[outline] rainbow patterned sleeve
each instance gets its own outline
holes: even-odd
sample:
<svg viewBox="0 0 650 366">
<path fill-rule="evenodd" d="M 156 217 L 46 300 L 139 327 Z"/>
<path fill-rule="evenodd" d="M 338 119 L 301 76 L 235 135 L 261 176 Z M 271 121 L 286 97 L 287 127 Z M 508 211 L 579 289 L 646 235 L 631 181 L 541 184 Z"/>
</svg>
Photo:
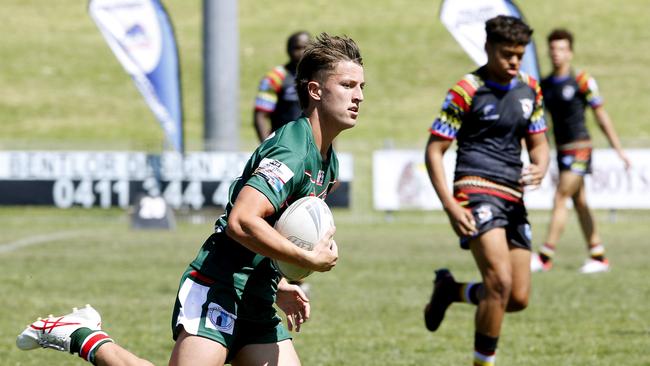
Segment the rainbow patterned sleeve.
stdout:
<svg viewBox="0 0 650 366">
<path fill-rule="evenodd" d="M 265 75 L 265 76 L 260 82 L 255 101 L 255 110 L 258 111 L 268 112 L 270 113 L 274 111 L 278 99 L 278 95 L 281 90 L 283 82 L 286 76 L 286 72 L 283 66 L 277 66 Z"/>
<path fill-rule="evenodd" d="M 585 96 L 587 103 L 594 109 L 603 105 L 603 99 L 600 94 L 598 86 L 596 80 L 587 73 L 583 71 L 576 76 L 576 81 L 578 85 L 580 93 Z"/>
<path fill-rule="evenodd" d="M 528 134 L 533 134 L 542 133 L 547 131 L 547 127 L 544 114 L 542 91 L 539 83 L 536 79 L 529 75 L 522 73 L 522 78 L 535 93 L 535 99 L 531 116 L 529 121 L 528 130 Z"/>
<path fill-rule="evenodd" d="M 455 139 L 456 135 L 462 124 L 463 115 L 470 110 L 473 97 L 479 86 L 479 82 L 474 75 L 469 74 L 457 83 L 449 90 L 441 108 L 439 115 L 432 124 L 429 130 L 431 134 L 438 136 L 444 139 L 451 140 Z"/>
</svg>

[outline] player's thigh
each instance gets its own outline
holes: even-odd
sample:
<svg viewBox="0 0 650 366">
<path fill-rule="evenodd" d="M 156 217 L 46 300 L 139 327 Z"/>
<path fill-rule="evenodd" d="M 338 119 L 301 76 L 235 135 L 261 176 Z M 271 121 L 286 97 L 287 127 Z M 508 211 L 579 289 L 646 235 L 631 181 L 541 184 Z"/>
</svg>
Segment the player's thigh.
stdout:
<svg viewBox="0 0 650 366">
<path fill-rule="evenodd" d="M 512 282 L 511 297 L 514 301 L 523 305 L 527 305 L 531 285 L 530 262 L 531 252 L 527 249 L 516 247 L 511 247 L 509 255 L 512 272 Z"/>
<path fill-rule="evenodd" d="M 489 286 L 500 284 L 510 280 L 511 272 L 508 243 L 505 228 L 501 227 L 496 227 L 478 236 L 470 241 L 470 248 L 485 283 Z"/>
<path fill-rule="evenodd" d="M 215 341 L 203 337 L 191 335 L 185 331 L 181 330 L 172 352 L 169 363 L 170 366 L 224 366 L 228 351 L 223 345 Z"/>
<path fill-rule="evenodd" d="M 260 344 L 250 344 L 243 347 L 237 354 L 232 362 L 232 366 L 300 366 L 300 361 L 291 340 L 287 339 L 276 343 Z"/>
<path fill-rule="evenodd" d="M 556 193 L 565 197 L 572 197 L 580 188 L 583 184 L 584 180 L 583 176 L 568 170 L 560 172 L 558 184 L 556 189 Z"/>
</svg>

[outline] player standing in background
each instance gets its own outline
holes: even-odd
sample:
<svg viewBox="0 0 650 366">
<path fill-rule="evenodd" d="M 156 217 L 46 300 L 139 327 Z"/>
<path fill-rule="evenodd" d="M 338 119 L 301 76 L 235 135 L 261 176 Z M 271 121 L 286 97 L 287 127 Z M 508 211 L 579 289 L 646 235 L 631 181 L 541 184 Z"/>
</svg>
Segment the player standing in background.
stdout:
<svg viewBox="0 0 650 366">
<path fill-rule="evenodd" d="M 559 181 L 556 189 L 551 219 L 545 243 L 531 258 L 531 271 L 549 271 L 552 267 L 552 259 L 561 234 L 567 220 L 568 211 L 565 202 L 571 198 L 579 218 L 580 225 L 587 244 L 590 257 L 580 269 L 581 273 L 593 273 L 609 271 L 609 263 L 605 256 L 605 249 L 596 230 L 593 217 L 586 200 L 584 176 L 591 172 L 591 163 L 592 143 L 585 124 L 585 109 L 587 105 L 591 106 L 598 124 L 628 170 L 631 163 L 623 150 L 610 118 L 605 109 L 595 80 L 584 71 L 575 74 L 571 66 L 573 55 L 573 36 L 569 31 L 562 29 L 555 29 L 547 36 L 549 54 L 553 68 L 552 74 L 541 82 L 545 105 L 552 117 L 553 129 L 557 151 L 557 160 L 559 171 Z"/>
<path fill-rule="evenodd" d="M 284 65 L 277 66 L 270 71 L 266 75 L 260 82 L 255 102 L 253 122 L 260 142 L 266 139 L 271 133 L 290 121 L 298 119 L 302 113 L 295 82 L 296 71 L 298 63 L 307 46 L 311 35 L 305 31 L 300 31 L 293 34 L 288 38 L 286 47 L 289 58 L 289 62 Z"/>
<path fill-rule="evenodd" d="M 447 269 L 436 270 L 433 293 L 424 313 L 426 327 L 431 331 L 437 331 L 451 302 L 465 302 L 477 305 L 475 321 L 474 350 L 474 366 L 494 366 L 497 345 L 505 312 L 520 311 L 527 307 L 530 289 L 530 266 L 531 232 L 523 202 L 523 187 L 527 185 L 539 185 L 546 172 L 549 158 L 541 90 L 536 80 L 519 71 L 525 47 L 529 42 L 533 31 L 517 17 L 499 16 L 486 21 L 486 42 L 487 64 L 465 77 L 449 90 L 438 118 L 431 125 L 431 135 L 426 148 L 425 160 L 431 181 L 463 248 L 471 251 L 482 277 L 482 283 L 461 283 L 456 281 Z M 455 138 L 458 145 L 453 194 L 448 190 L 442 157 Z M 525 140 L 531 163 L 522 169 L 521 152 L 521 139 Z"/>
<path fill-rule="evenodd" d="M 297 328 L 309 318 L 310 308 L 308 299 L 298 286 L 288 284 L 273 265 L 270 257 L 318 271 L 328 271 L 335 265 L 338 257 L 337 245 L 332 240 L 334 228 L 309 251 L 297 247 L 273 229 L 273 224 L 289 204 L 305 196 L 325 197 L 338 176 L 338 161 L 331 144 L 339 133 L 355 126 L 363 99 L 364 75 L 361 53 L 352 39 L 323 34 L 309 44 L 298 66 L 297 87 L 304 116 L 280 128 L 259 146 L 248 161 L 240 178 L 233 183 L 225 215 L 217 220 L 215 233 L 208 238 L 193 261 L 182 276 L 172 318 L 172 329 L 175 342 L 169 365 L 189 365 L 221 366 L 228 362 L 234 365 L 301 365 L 289 334 L 276 313 L 274 303 L 287 314 L 289 329 Z M 19 335 L 17 342 L 19 348 L 26 350 L 41 346 L 74 353 L 97 365 L 151 365 L 148 361 L 141 359 L 113 342 L 99 327 L 102 318 L 91 308 L 86 308 L 61 317 L 50 317 L 34 322 Z"/>
</svg>

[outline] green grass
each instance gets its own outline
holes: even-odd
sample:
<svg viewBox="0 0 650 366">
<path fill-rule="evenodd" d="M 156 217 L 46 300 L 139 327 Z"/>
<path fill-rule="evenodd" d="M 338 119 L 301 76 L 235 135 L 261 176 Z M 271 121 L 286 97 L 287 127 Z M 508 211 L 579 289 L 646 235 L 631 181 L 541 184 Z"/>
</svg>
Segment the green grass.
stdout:
<svg viewBox="0 0 650 366">
<path fill-rule="evenodd" d="M 128 215 L 118 210 L 68 210 L 16 208 L 0 211 L 3 233 L 0 246 L 37 235 L 71 232 L 70 238 L 17 249 L 0 255 L 3 315 L 0 319 L 0 356 L 3 365 L 65 365 L 80 361 L 62 353 L 41 350 L 22 352 L 14 347 L 14 338 L 35 316 L 68 312 L 70 307 L 91 303 L 102 312 L 105 328 L 120 344 L 159 365 L 166 364 L 172 345 L 169 320 L 179 276 L 211 229 L 211 218 L 200 224 L 190 224 L 187 217 L 181 217 L 176 231 L 134 231 L 129 228 Z M 460 303 L 451 308 L 440 330 L 433 335 L 423 328 L 422 309 L 430 294 L 433 268 L 448 266 L 459 280 L 475 280 L 479 277 L 469 253 L 459 250 L 445 217 L 437 213 L 402 212 L 387 222 L 382 214 L 353 215 L 350 211 L 335 211 L 341 260 L 332 273 L 312 275 L 312 317 L 294 341 L 304 365 L 430 365 L 470 364 L 471 358 L 474 308 Z M 648 212 L 619 212 L 613 222 L 607 212 L 597 212 L 597 218 L 613 267 L 611 273 L 587 276 L 576 273 L 586 254 L 576 225 L 570 225 L 559 246 L 556 267 L 550 273 L 534 275 L 530 307 L 522 313 L 508 315 L 504 324 L 498 357 L 499 365 L 650 365 L 650 356 L 644 351 L 650 341 L 650 315 L 647 310 L 649 268 L 646 264 L 646 244 Z M 540 243 L 548 218 L 546 212 L 532 212 L 535 242 Z"/>
<path fill-rule="evenodd" d="M 460 251 L 442 213 L 400 212 L 390 221 L 371 209 L 371 151 L 383 147 L 388 139 L 398 148 L 423 149 L 428 128 L 448 88 L 474 66 L 437 19 L 439 1 L 320 0 L 307 2 L 280 0 L 271 2 L 240 1 L 240 147 L 251 151 L 256 142 L 250 119 L 253 98 L 259 78 L 271 67 L 285 61 L 284 45 L 287 35 L 298 29 L 351 35 L 363 49 L 367 85 L 359 125 L 339 138 L 338 149 L 355 155 L 355 173 L 351 209 L 335 212 L 342 260 L 333 273 L 313 275 L 313 317 L 294 341 L 304 365 L 454 365 L 471 363 L 473 308 L 463 305 L 454 306 L 438 333 L 425 332 L 420 314 L 430 292 L 432 269 L 448 265 L 460 280 L 478 279 L 478 274 L 468 253 Z M 2 292 L 0 326 L 0 360 L 3 365 L 66 365 L 76 361 L 67 355 L 50 351 L 19 352 L 13 344 L 16 334 L 37 315 L 67 312 L 70 307 L 92 302 L 103 314 L 106 328 L 121 344 L 160 365 L 166 364 L 171 345 L 169 318 L 179 276 L 211 229 L 212 217 L 197 226 L 182 218 L 176 231 L 131 231 L 125 211 L 35 209 L 29 208 L 0 208 L 0 246 L 37 236 L 65 234 L 69 237 L 0 254 Z M 5 0 L 0 15 L 0 149 L 121 150 L 160 151 L 162 131 L 87 14 L 85 1 Z M 576 272 L 586 253 L 574 218 L 560 244 L 556 270 L 533 278 L 531 305 L 524 313 L 507 316 L 500 344 L 499 365 L 649 365 L 650 324 L 647 256 L 648 212 L 619 212 L 614 223 L 607 212 L 598 212 L 598 221 L 614 270 L 606 275 L 580 276 Z M 520 5 L 534 29 L 544 73 L 549 69 L 543 38 L 554 26 L 568 26 L 576 35 L 575 65 L 591 72 L 598 80 L 624 146 L 650 147 L 649 104 L 644 102 L 650 87 L 642 78 L 650 61 L 650 37 L 644 0 L 614 1 L 519 0 Z M 165 1 L 175 25 L 181 56 L 187 149 L 202 150 L 201 1 Z M 536 243 L 541 242 L 549 214 L 532 213 Z M 589 120 L 598 148 L 607 145 Z"/>
</svg>

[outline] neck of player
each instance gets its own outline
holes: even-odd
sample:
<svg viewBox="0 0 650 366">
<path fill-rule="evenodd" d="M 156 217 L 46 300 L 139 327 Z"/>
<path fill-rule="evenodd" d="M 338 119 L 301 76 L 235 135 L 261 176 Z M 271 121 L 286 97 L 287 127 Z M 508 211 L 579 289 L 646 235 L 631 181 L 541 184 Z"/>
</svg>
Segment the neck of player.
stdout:
<svg viewBox="0 0 650 366">
<path fill-rule="evenodd" d="M 564 64 L 556 66 L 554 66 L 553 71 L 553 75 L 557 77 L 562 77 L 570 75 L 571 67 L 569 63 L 564 63 Z"/>
<path fill-rule="evenodd" d="M 334 139 L 338 134 L 339 131 L 331 131 L 332 124 L 324 123 L 323 119 L 319 115 L 318 111 L 315 107 L 310 113 L 306 113 L 309 122 L 312 128 L 312 132 L 315 143 L 320 152 L 322 159 L 325 160 L 328 158 L 328 151 Z"/>
</svg>

